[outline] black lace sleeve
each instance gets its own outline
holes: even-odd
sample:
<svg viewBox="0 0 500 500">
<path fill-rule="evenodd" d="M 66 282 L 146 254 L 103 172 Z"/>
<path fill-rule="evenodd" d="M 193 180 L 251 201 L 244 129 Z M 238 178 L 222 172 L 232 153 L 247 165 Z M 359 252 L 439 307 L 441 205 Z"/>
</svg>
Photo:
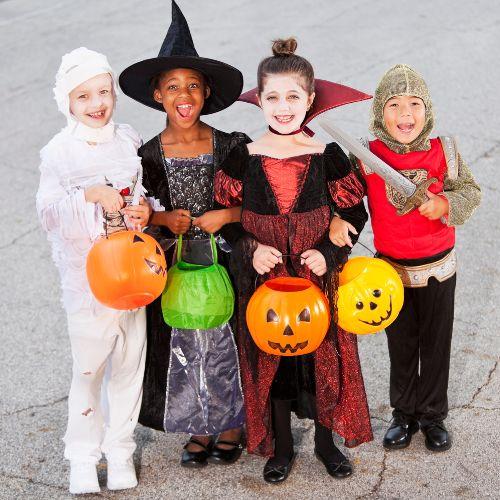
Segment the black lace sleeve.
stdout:
<svg viewBox="0 0 500 500">
<path fill-rule="evenodd" d="M 172 210 L 168 183 L 163 164 L 163 160 L 160 149 L 161 146 L 159 142 L 158 135 L 139 148 L 138 154 L 141 158 L 141 162 L 143 169 L 143 185 L 147 192 L 145 196 L 155 198 L 164 207 L 167 212 Z M 166 238 L 172 238 L 176 236 L 165 226 L 150 226 L 147 232 L 160 241 Z"/>
<path fill-rule="evenodd" d="M 227 174 L 224 169 L 227 168 L 232 174 L 232 169 L 231 165 L 238 164 L 240 169 L 243 156 L 247 150 L 246 146 L 251 140 L 246 134 L 239 132 L 235 132 L 228 134 L 216 130 L 215 140 L 216 138 L 215 161 L 216 172 L 214 183 L 214 208 L 217 209 L 240 206 L 242 198 L 242 184 L 241 179 L 236 179 Z M 225 225 L 220 232 L 222 236 L 234 250 L 237 242 L 246 234 L 240 222 Z"/>
<path fill-rule="evenodd" d="M 249 156 L 247 147 L 245 143 L 240 143 L 231 150 L 226 158 L 221 164 L 220 169 L 216 172 L 214 186 L 215 201 L 225 207 L 233 207 L 242 205 L 243 183 L 244 172 L 248 163 Z"/>
</svg>

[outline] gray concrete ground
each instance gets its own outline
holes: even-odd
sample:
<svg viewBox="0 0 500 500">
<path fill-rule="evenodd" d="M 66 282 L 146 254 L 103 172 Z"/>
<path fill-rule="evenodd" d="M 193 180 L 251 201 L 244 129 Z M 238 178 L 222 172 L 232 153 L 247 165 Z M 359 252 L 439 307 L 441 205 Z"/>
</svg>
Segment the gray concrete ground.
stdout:
<svg viewBox="0 0 500 500">
<path fill-rule="evenodd" d="M 210 2 L 180 0 L 200 54 L 223 60 L 243 69 L 246 90 L 254 85 L 257 61 L 269 53 L 269 40 L 295 34 L 299 40 L 299 53 L 310 58 L 318 75 L 370 92 L 388 66 L 401 62 L 413 65 L 425 75 L 433 96 L 437 117 L 437 133 L 457 134 L 461 151 L 483 188 L 484 203 L 465 228 L 457 230 L 460 265 L 449 397 L 451 409 L 447 422 L 454 436 L 454 448 L 443 455 L 427 452 L 420 433 L 406 451 L 386 453 L 379 443 L 391 417 L 388 402 L 388 358 L 384 334 L 360 338 L 360 349 L 376 440 L 349 452 L 357 470 L 353 478 L 338 482 L 330 478 L 313 456 L 311 422 L 293 422 L 299 457 L 289 480 L 282 486 L 270 487 L 261 480 L 262 459 L 246 455 L 232 468 L 209 467 L 199 473 L 183 470 L 178 463 L 184 436 L 165 435 L 139 426 L 137 432 L 138 449 L 135 458 L 141 481 L 137 490 L 113 494 L 102 488 L 104 498 L 420 498 L 500 498 L 498 478 L 500 389 L 499 361 L 500 285 L 498 240 L 500 236 L 499 203 L 500 115 L 498 111 L 500 24 L 500 4 L 486 0 L 471 2 L 442 1 L 285 1 L 241 0 Z M 168 0 L 51 1 L 5 0 L 0 2 L 1 173 L 3 194 L 0 215 L 1 346 L 0 354 L 1 378 L 0 429 L 2 442 L 0 458 L 0 498 L 67 498 L 68 465 L 62 459 L 67 397 L 70 378 L 70 357 L 64 315 L 59 303 L 58 280 L 46 240 L 35 217 L 34 196 L 38 182 L 38 151 L 64 124 L 50 93 L 61 55 L 81 45 L 105 52 L 118 72 L 134 61 L 156 55 L 171 18 Z M 226 130 L 242 130 L 255 137 L 264 128 L 258 109 L 240 103 L 206 121 Z M 164 116 L 121 96 L 115 120 L 133 124 L 147 140 L 161 129 Z M 366 135 L 369 103 L 360 103 L 328 113 L 351 133 Z M 371 245 L 371 233 L 366 230 L 361 240 Z M 100 465 L 104 485 L 106 463 Z"/>
</svg>

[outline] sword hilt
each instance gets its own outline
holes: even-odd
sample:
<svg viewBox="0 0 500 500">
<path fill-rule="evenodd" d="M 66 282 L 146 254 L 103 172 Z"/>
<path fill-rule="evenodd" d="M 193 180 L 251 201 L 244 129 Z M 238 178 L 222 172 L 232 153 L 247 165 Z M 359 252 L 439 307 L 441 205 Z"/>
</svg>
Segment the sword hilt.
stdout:
<svg viewBox="0 0 500 500">
<path fill-rule="evenodd" d="M 397 215 L 401 216 L 406 214 L 416 208 L 420 206 L 424 203 L 429 200 L 427 193 L 428 187 L 439 180 L 434 177 L 431 178 L 427 179 L 416 186 L 416 190 L 411 196 L 406 199 L 405 205 L 401 208 L 397 210 Z"/>
</svg>

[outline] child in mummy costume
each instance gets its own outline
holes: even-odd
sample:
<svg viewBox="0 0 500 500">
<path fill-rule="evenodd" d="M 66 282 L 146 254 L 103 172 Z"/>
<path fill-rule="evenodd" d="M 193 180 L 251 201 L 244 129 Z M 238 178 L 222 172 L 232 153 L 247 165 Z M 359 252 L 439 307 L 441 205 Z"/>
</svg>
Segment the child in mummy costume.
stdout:
<svg viewBox="0 0 500 500">
<path fill-rule="evenodd" d="M 365 181 L 375 245 L 379 257 L 390 263 L 400 275 L 405 288 L 404 305 L 396 321 L 386 329 L 390 360 L 390 402 L 393 409 L 393 420 L 383 439 L 384 448 L 391 450 L 405 448 L 410 444 L 412 435 L 420 429 L 424 432 L 426 448 L 436 452 L 448 450 L 451 446 L 451 439 L 444 423 L 448 410 L 447 392 L 454 311 L 454 299 L 456 279 L 455 226 L 464 224 L 480 203 L 481 193 L 471 172 L 458 152 L 454 140 L 449 137 L 429 138 L 434 124 L 434 116 L 428 88 L 421 76 L 410 67 L 399 64 L 387 71 L 376 89 L 373 103 L 370 129 L 376 138 L 367 145 L 372 152 L 397 171 L 417 184 L 431 178 L 436 179 L 427 192 L 429 199 L 417 209 L 398 215 L 397 211 L 404 211 L 405 199 L 375 173 L 360 161 L 351 156 L 351 161 Z M 354 228 L 337 216 L 331 223 L 330 238 L 337 246 L 351 245 L 349 233 Z"/>
<path fill-rule="evenodd" d="M 53 259 L 60 273 L 63 302 L 66 311 L 73 361 L 73 374 L 68 403 L 68 424 L 65 436 L 65 458 L 71 462 L 70 493 L 77 494 L 100 492 L 95 466 L 104 452 L 107 459 L 107 487 L 114 490 L 135 487 L 137 482 L 132 456 L 136 446 L 133 437 L 142 398 L 142 384 L 145 356 L 146 328 L 144 308 L 132 311 L 120 311 L 108 308 L 96 301 L 90 290 L 86 275 L 86 257 L 94 241 L 104 233 L 106 226 L 116 226 L 115 222 L 127 220 L 127 226 L 145 226 L 151 211 L 148 202 L 142 198 L 141 163 L 136 151 L 142 141 L 131 126 L 113 124 L 112 117 L 116 96 L 116 86 L 113 72 L 105 56 L 82 47 L 64 55 L 56 77 L 54 92 L 58 108 L 67 118 L 67 125 L 41 150 L 40 183 L 36 199 L 38 216 L 52 246 Z M 122 193 L 124 189 L 132 194 L 139 205 L 126 207 Z"/>
</svg>

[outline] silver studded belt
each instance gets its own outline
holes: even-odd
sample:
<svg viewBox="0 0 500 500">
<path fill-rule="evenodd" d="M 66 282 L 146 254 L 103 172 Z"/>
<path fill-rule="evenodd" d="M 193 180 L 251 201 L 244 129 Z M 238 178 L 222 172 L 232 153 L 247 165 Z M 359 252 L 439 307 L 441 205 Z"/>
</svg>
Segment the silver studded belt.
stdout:
<svg viewBox="0 0 500 500">
<path fill-rule="evenodd" d="M 435 262 L 417 266 L 407 266 L 396 263 L 384 256 L 378 257 L 389 263 L 398 273 L 405 287 L 414 288 L 424 287 L 428 285 L 428 281 L 430 277 L 436 278 L 439 282 L 443 282 L 455 274 L 457 265 L 456 249 L 452 249 L 445 257 Z"/>
</svg>

